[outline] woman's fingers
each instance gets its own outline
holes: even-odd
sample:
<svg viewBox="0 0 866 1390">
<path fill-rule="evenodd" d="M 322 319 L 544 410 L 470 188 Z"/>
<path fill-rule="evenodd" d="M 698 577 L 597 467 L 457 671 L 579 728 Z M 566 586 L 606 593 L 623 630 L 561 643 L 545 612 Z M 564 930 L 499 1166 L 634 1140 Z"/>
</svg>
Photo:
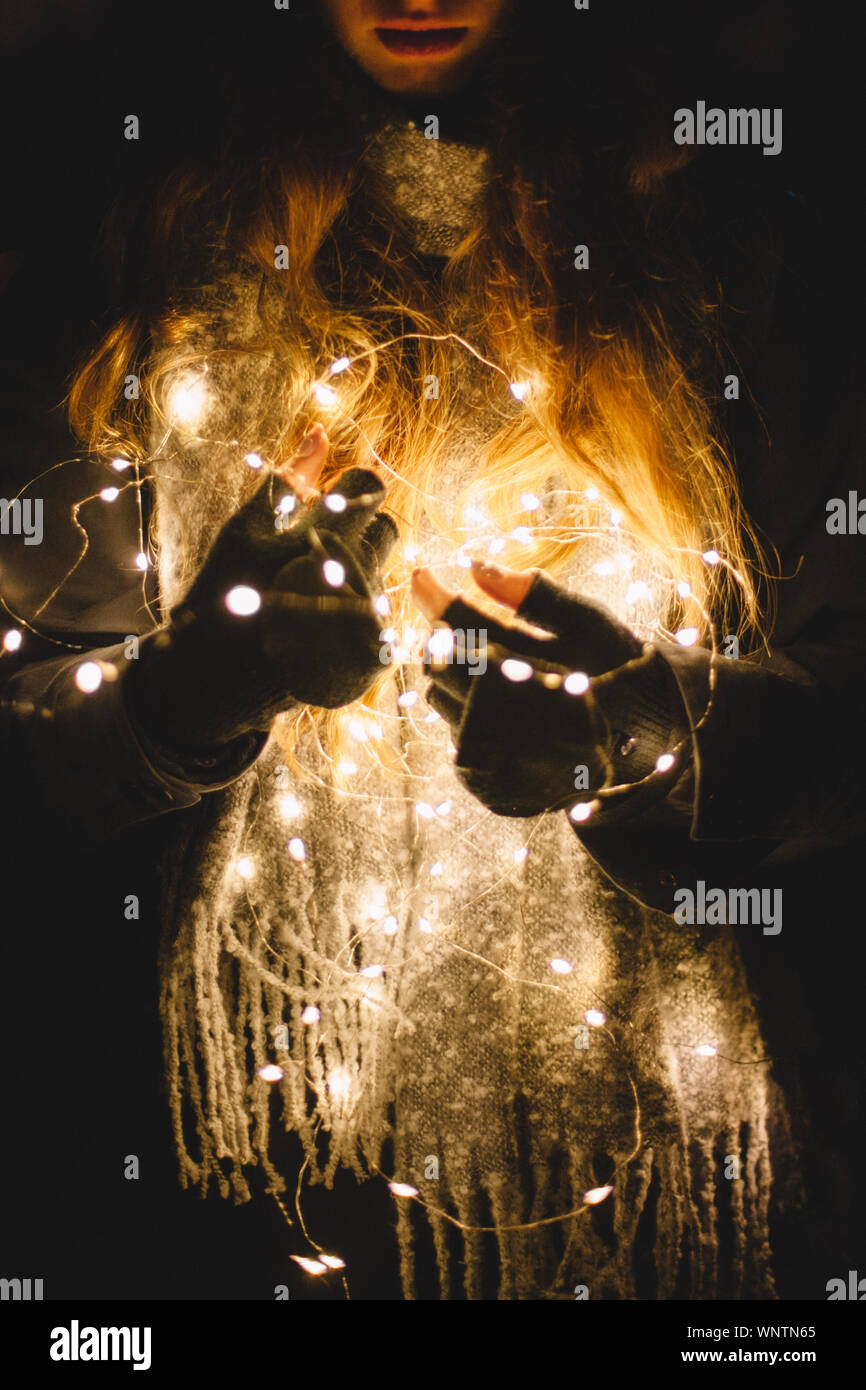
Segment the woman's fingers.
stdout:
<svg viewBox="0 0 866 1390">
<path fill-rule="evenodd" d="M 285 464 L 276 469 L 277 473 L 289 484 L 302 500 L 306 501 L 315 490 L 315 486 L 325 464 L 330 447 L 330 441 L 322 425 L 317 422 L 304 438 L 294 456 Z"/>
<path fill-rule="evenodd" d="M 395 522 L 388 516 L 379 511 L 367 525 L 362 537 L 361 544 L 379 569 L 383 569 L 390 553 L 399 538 L 399 533 Z"/>
<path fill-rule="evenodd" d="M 426 618 L 431 622 L 438 620 L 453 601 L 457 595 L 440 582 L 429 568 L 421 568 L 413 572 L 411 583 L 411 593 L 414 600 Z"/>
<path fill-rule="evenodd" d="M 587 597 L 573 595 L 541 570 L 535 572 L 518 616 L 532 624 L 555 633 L 554 658 L 563 664 L 575 666 L 590 676 L 597 676 L 611 670 L 640 655 L 643 644 L 632 631 L 621 623 L 610 610 Z"/>
<path fill-rule="evenodd" d="M 323 539 L 312 529 L 309 536 L 310 550 L 294 557 L 283 566 L 275 576 L 274 589 L 298 594 L 343 593 L 351 591 L 371 602 L 368 582 L 352 549 L 342 543 L 337 535 L 326 535 Z"/>
<path fill-rule="evenodd" d="M 489 643 L 496 643 L 511 652 L 546 660 L 551 659 L 551 654 L 544 649 L 547 639 L 542 640 L 503 624 L 483 613 L 464 600 L 462 593 L 455 593 L 440 582 L 429 569 L 415 570 L 412 579 L 412 596 L 430 623 L 446 622 L 456 633 L 462 634 L 462 642 L 486 648 Z M 526 576 L 518 575 L 521 580 Z"/>
<path fill-rule="evenodd" d="M 534 571 L 524 572 L 516 571 L 479 561 L 473 561 L 471 569 L 472 577 L 481 589 L 490 597 L 501 604 L 515 611 L 520 607 L 533 581 Z"/>
<path fill-rule="evenodd" d="M 337 534 L 348 544 L 355 544 L 360 540 L 385 498 L 385 488 L 380 478 L 370 469 L 355 468 L 345 471 L 327 492 L 321 493 L 306 515 L 307 524 L 319 532 Z"/>
</svg>

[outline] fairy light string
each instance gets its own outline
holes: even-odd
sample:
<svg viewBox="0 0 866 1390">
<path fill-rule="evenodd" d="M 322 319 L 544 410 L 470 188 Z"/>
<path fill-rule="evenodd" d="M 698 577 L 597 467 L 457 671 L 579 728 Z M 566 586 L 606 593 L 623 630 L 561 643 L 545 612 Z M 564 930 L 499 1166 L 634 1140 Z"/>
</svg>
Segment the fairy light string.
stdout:
<svg viewBox="0 0 866 1390">
<path fill-rule="evenodd" d="M 223 933 L 224 950 L 242 960 L 297 1009 L 308 1037 L 310 1056 L 323 1052 L 323 1010 L 331 998 L 345 999 L 347 989 L 357 995 L 358 1003 L 383 1010 L 399 1020 L 399 1009 L 374 986 L 386 975 L 411 963 L 435 929 L 415 905 L 416 883 L 388 902 L 341 949 L 347 963 L 310 951 L 309 941 L 293 943 L 304 951 L 304 981 L 299 986 L 261 964 L 229 925 Z M 460 915 L 524 870 L 540 820 L 538 816 L 526 842 L 484 889 L 460 905 L 448 921 L 436 921 L 436 947 L 470 958 L 518 987 L 564 995 L 573 1002 L 575 1015 L 607 1043 L 623 1069 L 634 1100 L 634 1145 L 599 1187 L 587 1189 L 580 1204 L 566 1212 L 532 1221 L 490 1226 L 469 1224 L 424 1198 L 414 1185 L 384 1172 L 367 1157 L 367 1168 L 386 1181 L 395 1199 L 419 1202 L 429 1213 L 466 1233 L 525 1232 L 576 1219 L 613 1194 L 623 1174 L 643 1147 L 640 1098 L 636 1081 L 599 998 L 579 999 L 580 991 L 595 993 L 573 977 L 573 965 L 563 957 L 549 961 L 552 980 L 540 980 L 511 971 L 455 940 Z M 15 612 L 1 595 L 0 602 L 15 624 L 1 635 L 0 658 L 19 652 L 27 632 L 74 652 L 85 648 L 42 632 L 35 622 L 72 577 L 89 551 L 90 537 L 79 513 L 88 504 L 112 505 L 123 492 L 133 489 L 137 507 L 137 551 L 132 562 L 141 572 L 144 607 L 157 627 L 145 588 L 150 565 L 141 490 L 150 480 L 146 465 L 162 454 L 172 432 L 169 426 L 153 456 L 145 460 L 111 459 L 114 482 L 72 504 L 70 519 L 82 542 L 69 569 L 29 618 Z M 378 466 L 426 500 L 435 500 L 397 472 L 377 451 L 358 421 L 341 407 L 335 381 L 353 366 L 407 340 L 450 341 L 507 382 L 513 399 L 523 404 L 532 396 L 532 383 L 511 381 L 507 373 L 457 333 L 427 334 L 418 332 L 396 336 L 358 354 L 336 358 L 325 377 L 313 382 L 308 395 L 323 409 L 339 413 L 365 443 Z M 584 525 L 563 536 L 561 527 L 548 526 L 538 517 L 542 501 L 535 493 L 523 492 L 518 524 L 508 533 L 480 536 L 471 532 L 449 559 L 426 561 L 431 570 L 452 563 L 467 570 L 481 544 L 489 557 L 501 553 L 509 539 L 527 545 L 548 534 L 564 542 L 596 535 L 634 541 L 618 508 L 608 507 L 608 525 Z M 396 714 L 363 706 L 348 716 L 348 728 L 359 748 L 384 736 L 383 726 L 398 726 L 406 748 L 426 741 L 425 727 L 440 719 L 432 710 L 421 714 L 424 704 L 404 679 L 413 652 L 398 640 L 407 635 L 384 629 L 392 639 L 391 670 L 398 690 Z M 535 681 L 594 707 L 595 694 L 627 671 L 641 669 L 653 656 L 652 644 L 645 643 L 641 655 L 597 677 L 576 671 L 561 675 L 537 669 L 525 660 L 505 656 L 499 666 L 506 680 Z M 286 485 L 280 466 L 236 440 L 214 440 L 192 432 L 208 396 L 203 374 L 179 377 L 168 396 L 168 406 L 195 442 L 243 450 L 243 466 Z M 602 785 L 567 809 L 572 822 L 580 825 L 595 817 L 606 803 L 673 770 L 692 740 L 690 733 L 663 755 L 651 772 L 637 781 L 615 784 L 612 766 L 599 746 L 607 771 Z M 493 815 L 483 807 L 474 825 L 454 832 L 449 825 L 450 803 L 433 804 L 415 799 L 415 848 L 423 857 L 424 824 L 431 821 L 451 835 L 451 845 L 468 844 L 472 852 L 490 858 L 484 828 Z M 259 778 L 257 807 L 247 823 L 244 849 L 234 862 L 257 938 L 277 967 L 291 964 L 269 939 L 258 917 L 249 886 L 256 874 L 255 857 L 249 851 L 266 792 Z M 678 598 L 694 604 L 709 636 L 707 702 L 695 726 L 700 729 L 710 716 L 714 700 L 719 653 L 717 628 L 710 613 L 698 600 L 689 582 L 652 571 L 647 577 L 658 586 L 669 585 Z M 298 1225 L 312 1253 L 290 1256 L 311 1277 L 339 1271 L 347 1299 L 349 1292 L 344 1261 L 322 1249 L 307 1230 L 300 1203 L 307 1156 L 298 1173 L 295 1201 Z M 285 796 L 287 828 L 286 851 L 300 873 L 309 868 L 310 850 L 302 831 L 303 808 L 296 795 Z M 346 784 L 360 773 L 354 758 L 335 761 L 318 742 L 319 751 L 335 773 L 337 795 L 367 801 L 371 794 Z M 667 1042 L 663 1045 L 700 1057 L 745 1067 L 771 1063 L 772 1058 L 735 1059 L 706 1040 L 693 1044 Z M 109 662 L 89 660 L 76 668 L 76 684 L 87 695 L 119 675 Z M 302 501 L 307 505 L 317 500 L 336 513 L 369 504 L 369 498 L 344 499 L 337 487 L 325 495 L 312 487 Z M 248 586 L 237 586 L 226 594 L 227 607 L 238 616 L 254 614 L 262 597 Z M 302 1065 L 282 1055 L 279 1062 L 261 1062 L 254 1071 L 258 1081 L 268 1088 L 286 1080 L 285 1067 Z M 383 937 L 381 959 L 358 970 L 349 964 L 356 948 L 378 933 Z M 346 582 L 343 566 L 328 556 L 318 535 L 323 581 L 336 591 Z M 701 552 L 684 550 L 711 567 L 723 565 L 742 588 L 745 580 L 712 545 Z M 632 607 L 651 598 L 653 592 L 645 580 L 631 581 L 625 602 Z M 275 523 L 296 511 L 297 497 L 286 493 L 274 507 Z M 670 635 L 682 646 L 695 645 L 701 633 L 696 626 L 686 625 Z M 396 584 L 377 602 L 377 613 L 384 621 L 391 613 L 391 599 L 403 585 Z M 273 1182 L 268 1186 L 289 1228 L 295 1225 Z M 467 507 L 463 518 L 484 525 L 489 519 L 480 508 Z M 604 507 L 597 487 L 584 490 L 582 502 Z M 404 558 L 410 563 L 421 557 L 411 540 L 404 547 Z M 614 561 L 603 561 L 594 567 L 599 575 L 616 571 Z M 404 778 L 424 782 L 423 775 L 412 772 L 404 758 Z M 383 792 L 379 791 L 374 825 L 382 821 Z M 317 1079 L 304 1068 L 305 1084 L 317 1093 Z M 634 559 L 623 545 L 624 571 L 628 572 Z M 338 1095 L 342 1077 L 327 1085 Z M 404 802 L 411 799 L 401 790 L 392 799 Z M 351 1077 L 346 1077 L 346 1101 L 351 1088 Z M 326 780 L 311 773 L 322 789 Z M 627 1018 L 621 1024 L 634 1031 Z"/>
</svg>

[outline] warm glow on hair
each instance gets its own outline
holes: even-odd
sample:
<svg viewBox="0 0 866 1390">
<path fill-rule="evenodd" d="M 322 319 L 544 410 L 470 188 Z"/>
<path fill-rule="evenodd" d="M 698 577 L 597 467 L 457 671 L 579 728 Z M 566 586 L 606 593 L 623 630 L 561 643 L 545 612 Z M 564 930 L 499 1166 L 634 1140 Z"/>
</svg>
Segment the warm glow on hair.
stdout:
<svg viewBox="0 0 866 1390">
<path fill-rule="evenodd" d="M 757 577 L 765 574 L 757 539 L 740 506 L 738 485 L 696 363 L 717 352 L 715 306 L 690 290 L 684 310 L 694 340 L 684 344 L 672 321 L 683 322 L 683 287 L 677 286 L 676 314 L 666 297 L 675 292 L 649 276 L 619 299 L 592 292 L 592 272 L 565 274 L 550 192 L 539 191 L 519 169 L 493 180 L 482 219 L 452 255 L 442 274 L 445 303 L 469 306 L 460 321 L 444 321 L 425 274 L 403 238 L 399 216 L 348 162 L 320 164 L 299 153 L 264 163 L 251 197 L 229 200 L 223 221 L 234 266 L 252 263 L 278 291 L 282 311 L 249 342 L 207 343 L 211 326 L 181 282 L 176 250 L 185 214 L 207 187 L 188 172 L 169 180 L 152 220 L 151 241 L 167 282 L 163 302 L 140 305 L 112 328 L 75 378 L 70 397 L 70 420 L 89 449 L 107 459 L 119 454 L 146 467 L 147 415 L 162 410 L 167 379 L 221 353 L 269 353 L 286 385 L 277 411 L 266 421 L 244 419 L 237 467 L 247 451 L 286 460 L 315 419 L 322 419 L 333 444 L 327 479 L 350 466 L 371 466 L 371 445 L 386 465 L 387 509 L 400 526 L 401 540 L 385 579 L 392 607 L 386 624 L 398 630 L 419 620 L 407 594 L 410 571 L 402 546 L 416 538 L 421 516 L 456 549 L 467 537 L 451 529 L 439 501 L 450 432 L 461 411 L 454 344 L 411 337 L 382 351 L 375 345 L 402 334 L 442 334 L 455 329 L 506 373 L 489 372 L 488 402 L 501 405 L 502 426 L 484 450 L 471 500 L 510 531 L 526 493 L 541 496 L 554 473 L 569 502 L 543 536 L 526 545 L 510 540 L 496 562 L 560 573 L 586 530 L 606 526 L 611 506 L 671 585 L 671 607 L 662 620 L 668 634 L 687 623 L 708 635 L 703 613 L 710 612 L 723 633 L 760 634 L 766 600 Z M 278 733 L 288 752 L 311 720 L 336 764 L 349 711 L 305 711 L 283 717 Z M 648 210 L 669 172 L 656 161 L 623 174 L 621 197 Z M 335 379 L 340 409 L 322 410 L 310 393 L 336 360 L 353 360 Z M 373 709 L 394 672 L 385 667 L 363 703 Z M 123 379 L 133 371 L 142 377 L 141 399 L 125 401 Z M 709 543 L 726 557 L 726 565 L 709 566 L 700 560 Z M 274 269 L 274 245 L 288 247 L 288 270 Z M 532 383 L 517 408 L 507 382 Z M 424 380 L 438 377 L 438 399 L 426 398 Z M 585 498 L 594 486 L 606 505 Z"/>
</svg>

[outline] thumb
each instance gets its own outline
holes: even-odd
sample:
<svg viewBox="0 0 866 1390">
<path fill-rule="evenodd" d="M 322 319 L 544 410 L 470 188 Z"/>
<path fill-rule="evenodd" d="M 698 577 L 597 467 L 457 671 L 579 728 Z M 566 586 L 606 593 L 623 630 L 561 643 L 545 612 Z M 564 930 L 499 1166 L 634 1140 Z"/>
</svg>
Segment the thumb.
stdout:
<svg viewBox="0 0 866 1390">
<path fill-rule="evenodd" d="M 411 581 L 411 594 L 414 601 L 429 622 L 437 621 L 456 597 L 454 592 L 442 584 L 428 567 L 414 570 Z"/>
<path fill-rule="evenodd" d="M 294 456 L 285 464 L 278 467 L 276 471 L 298 494 L 302 501 L 307 501 L 310 496 L 314 495 L 317 482 L 328 456 L 331 443 L 321 423 L 315 423 L 302 441 Z"/>
<path fill-rule="evenodd" d="M 471 569 L 472 577 L 481 589 L 490 597 L 501 604 L 515 611 L 520 607 L 533 581 L 535 572 L 520 572 L 479 561 L 473 561 Z"/>
</svg>

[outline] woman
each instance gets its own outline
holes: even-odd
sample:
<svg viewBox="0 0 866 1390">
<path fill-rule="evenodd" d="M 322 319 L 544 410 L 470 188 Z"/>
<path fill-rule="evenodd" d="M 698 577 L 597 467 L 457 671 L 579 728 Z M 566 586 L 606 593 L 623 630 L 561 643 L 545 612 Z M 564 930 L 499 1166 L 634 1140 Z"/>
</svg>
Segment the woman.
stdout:
<svg viewBox="0 0 866 1390">
<path fill-rule="evenodd" d="M 571 98 L 538 62 L 566 41 L 505 4 L 383 6 L 328 0 L 325 18 L 356 68 L 301 36 L 296 51 L 315 95 L 254 159 L 241 140 L 215 172 L 185 169 L 167 181 L 139 243 L 134 302 L 74 378 L 70 415 L 103 485 L 77 493 L 132 508 L 133 527 L 100 549 L 95 511 L 88 548 L 48 588 L 25 575 L 3 593 L 24 634 L 4 694 L 19 763 L 60 808 L 73 796 L 91 836 L 165 815 L 173 829 L 162 858 L 162 1005 L 169 1090 L 182 1182 L 246 1200 L 253 1168 L 283 1204 L 341 1170 L 392 1182 L 404 1297 L 773 1297 L 770 1197 L 797 1181 L 787 1112 L 768 1074 L 768 1050 L 738 939 L 725 918 L 673 912 L 712 890 L 778 889 L 777 862 L 820 836 L 839 844 L 862 823 L 862 768 L 846 744 L 865 663 L 851 543 L 828 544 L 824 500 L 853 488 L 845 378 L 805 358 L 789 319 L 817 313 L 789 272 L 798 247 L 795 209 L 750 189 L 738 149 L 708 169 L 597 85 L 584 93 L 579 132 L 563 126 Z M 27 663 L 27 624 L 43 633 L 115 632 L 86 654 Z M 313 1231 L 294 1248 L 313 1277 L 335 1278 Z M 816 743 L 815 770 L 804 780 L 790 753 L 805 726 Z M 768 952 L 782 919 L 775 909 L 744 927 Z M 299 1137 L 304 1163 L 282 1171 L 279 1129 Z M 813 423 L 790 408 L 806 380 L 822 404 Z M 112 546 L 125 584 L 105 589 Z M 417 610 L 446 635 L 425 643 Z M 806 465 L 817 442 L 827 462 L 816 477 Z"/>
</svg>

